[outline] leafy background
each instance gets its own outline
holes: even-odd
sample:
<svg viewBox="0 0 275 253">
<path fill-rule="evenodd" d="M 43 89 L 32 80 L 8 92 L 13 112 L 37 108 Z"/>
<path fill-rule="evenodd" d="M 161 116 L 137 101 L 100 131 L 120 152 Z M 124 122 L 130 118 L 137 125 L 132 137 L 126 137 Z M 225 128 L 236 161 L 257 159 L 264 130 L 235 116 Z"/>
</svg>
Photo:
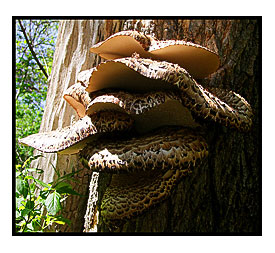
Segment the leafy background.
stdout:
<svg viewBox="0 0 275 253">
<path fill-rule="evenodd" d="M 20 164 L 33 154 L 33 148 L 24 146 L 18 144 L 18 138 L 22 138 L 39 131 L 40 126 L 44 109 L 47 91 L 47 84 L 48 78 L 51 72 L 53 62 L 53 58 L 58 29 L 58 20 L 16 20 L 16 103 L 16 164 Z M 39 62 L 42 67 L 38 66 L 38 60 Z M 32 53 L 30 48 L 32 48 Z"/>
<path fill-rule="evenodd" d="M 63 201 L 71 194 L 80 195 L 73 190 L 70 182 L 73 178 L 75 172 L 62 176 L 55 170 L 57 178 L 54 182 L 46 183 L 37 178 L 45 172 L 37 168 L 32 168 L 31 162 L 40 156 L 33 156 L 33 148 L 18 144 L 18 139 L 39 132 L 41 122 L 43 114 L 47 92 L 48 79 L 51 73 L 56 40 L 58 31 L 58 20 L 21 20 L 17 19 L 15 23 L 16 37 L 15 45 L 16 51 L 16 94 L 15 99 L 16 107 L 16 131 L 15 160 L 16 176 L 15 199 L 16 212 L 15 215 L 15 232 L 45 232 L 54 231 L 53 224 L 60 224 L 58 225 L 70 224 L 70 220 L 63 218 L 61 211 Z"/>
</svg>

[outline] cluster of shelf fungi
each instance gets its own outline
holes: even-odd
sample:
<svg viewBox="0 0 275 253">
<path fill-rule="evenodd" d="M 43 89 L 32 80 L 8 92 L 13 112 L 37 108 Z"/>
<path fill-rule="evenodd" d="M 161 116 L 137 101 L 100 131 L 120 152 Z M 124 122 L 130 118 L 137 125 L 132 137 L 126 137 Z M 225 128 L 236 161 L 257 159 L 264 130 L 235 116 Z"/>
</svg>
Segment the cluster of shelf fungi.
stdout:
<svg viewBox="0 0 275 253">
<path fill-rule="evenodd" d="M 205 47 L 188 42 L 176 40 L 160 41 L 152 37 L 136 31 L 125 31 L 114 34 L 104 41 L 93 46 L 90 51 L 107 60 L 96 67 L 82 72 L 78 76 L 78 82 L 70 87 L 64 94 L 64 99 L 75 109 L 80 119 L 66 128 L 49 132 L 34 134 L 20 140 L 21 143 L 31 146 L 43 152 L 57 152 L 61 154 L 72 154 L 79 153 L 87 161 L 91 171 L 112 173 L 112 180 L 104 194 L 100 208 L 100 214 L 107 224 L 117 224 L 121 221 L 141 214 L 152 206 L 167 198 L 179 180 L 202 162 L 208 154 L 208 146 L 200 132 L 200 125 L 195 119 L 209 120 L 244 131 L 250 130 L 252 122 L 252 111 L 250 106 L 244 98 L 234 92 L 213 88 L 210 92 L 195 81 L 208 76 L 219 68 L 220 63 L 218 55 Z M 88 215 L 89 211 L 95 212 L 95 207 L 88 206 L 85 225 L 85 231 L 91 231 L 93 214 Z M 92 182 L 91 186 L 95 186 L 96 182 Z M 90 193 L 90 202 L 93 197 Z M 96 191 L 90 187 L 90 191 Z"/>
</svg>

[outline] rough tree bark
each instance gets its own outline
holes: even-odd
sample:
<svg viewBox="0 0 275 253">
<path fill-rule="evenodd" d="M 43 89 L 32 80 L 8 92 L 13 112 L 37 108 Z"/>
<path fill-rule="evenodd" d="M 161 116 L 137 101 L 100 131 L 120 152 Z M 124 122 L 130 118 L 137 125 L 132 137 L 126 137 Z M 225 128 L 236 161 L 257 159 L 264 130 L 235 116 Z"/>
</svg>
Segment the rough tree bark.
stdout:
<svg viewBox="0 0 275 253">
<path fill-rule="evenodd" d="M 261 163 L 260 158 L 261 144 L 260 135 L 261 125 L 260 110 L 261 82 L 259 59 L 259 50 L 261 22 L 256 19 L 233 20 L 148 20 L 144 21 L 132 20 L 99 20 L 86 20 L 62 21 L 60 25 L 52 73 L 50 79 L 45 111 L 40 131 L 53 130 L 70 124 L 70 118 L 74 113 L 62 98 L 63 92 L 71 85 L 75 83 L 77 74 L 81 71 L 93 67 L 101 61 L 97 56 L 90 54 L 88 50 L 91 45 L 103 40 L 115 32 L 132 29 L 152 34 L 159 39 L 181 39 L 199 44 L 207 47 L 218 53 L 222 62 L 219 70 L 208 78 L 197 81 L 205 87 L 219 87 L 235 91 L 244 97 L 252 106 L 254 113 L 253 127 L 249 133 L 243 133 L 215 124 L 202 122 L 209 147 L 209 156 L 203 165 L 195 169 L 193 173 L 180 182 L 169 198 L 135 219 L 128 221 L 122 225 L 119 231 L 128 232 L 244 232 L 261 233 Z M 53 163 L 62 174 L 83 168 L 77 175 L 79 183 L 75 185 L 75 190 L 87 196 L 91 172 L 79 162 L 79 156 L 61 156 L 54 154 L 41 159 L 36 164 L 45 170 L 45 180 L 50 181 L 55 177 L 54 172 L 49 163 Z M 67 200 L 63 212 L 64 216 L 71 219 L 72 225 L 55 229 L 59 231 L 82 232 L 84 223 L 84 216 L 86 209 L 87 197 L 70 196 Z M 99 201 L 109 180 L 100 175 L 99 188 Z M 108 232 L 108 228 L 100 218 L 97 231 Z"/>
</svg>

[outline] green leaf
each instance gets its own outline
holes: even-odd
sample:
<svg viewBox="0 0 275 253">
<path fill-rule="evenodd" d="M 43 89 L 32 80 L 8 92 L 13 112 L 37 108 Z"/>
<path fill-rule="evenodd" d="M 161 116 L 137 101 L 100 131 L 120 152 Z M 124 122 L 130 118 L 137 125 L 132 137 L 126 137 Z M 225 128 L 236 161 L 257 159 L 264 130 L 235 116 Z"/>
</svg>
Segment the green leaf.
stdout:
<svg viewBox="0 0 275 253">
<path fill-rule="evenodd" d="M 18 192 L 24 196 L 24 198 L 26 198 L 28 194 L 28 182 L 24 180 L 20 177 L 19 176 L 16 180 L 16 188 Z"/>
<path fill-rule="evenodd" d="M 31 193 L 34 193 L 37 188 L 36 184 L 34 182 L 29 185 Z"/>
<path fill-rule="evenodd" d="M 19 164 L 17 165 L 16 166 L 16 170 L 21 170 L 19 169 L 23 166 L 20 164 Z"/>
<path fill-rule="evenodd" d="M 61 216 L 62 215 L 57 215 L 59 216 L 56 216 L 56 219 L 59 221 L 61 221 L 69 225 L 71 224 L 71 220 L 68 219 Z"/>
<path fill-rule="evenodd" d="M 24 197 L 22 197 L 18 196 L 18 198 L 16 195 L 16 209 L 20 209 L 18 208 L 23 205 L 22 204 L 21 202 L 24 201 Z M 16 194 L 17 196 L 17 191 Z"/>
<path fill-rule="evenodd" d="M 58 192 L 54 191 L 55 192 L 50 193 L 47 198 L 45 202 L 45 205 L 49 214 L 54 215 L 60 211 L 61 209 L 60 198 L 60 194 Z"/>
<path fill-rule="evenodd" d="M 60 173 L 59 172 L 54 165 L 50 162 L 50 163 L 58 177 L 59 178 L 60 177 Z"/>
<path fill-rule="evenodd" d="M 35 220 L 32 221 L 32 226 L 34 229 L 34 231 L 38 232 L 36 231 L 41 231 L 42 232 L 41 228 L 42 228 L 39 222 Z"/>
<path fill-rule="evenodd" d="M 29 167 L 28 172 L 36 172 L 38 170 L 34 168 L 30 168 Z"/>
<path fill-rule="evenodd" d="M 44 173 L 44 170 L 40 169 L 37 168 L 36 171 L 36 173 L 40 174 Z"/>
<path fill-rule="evenodd" d="M 25 179 L 34 179 L 33 176 L 26 176 Z"/>
<path fill-rule="evenodd" d="M 54 220 L 54 223 L 61 224 L 61 225 L 65 225 L 65 222 L 64 221 Z"/>
<path fill-rule="evenodd" d="M 73 180 L 73 176 L 78 173 L 82 171 L 84 169 L 79 169 L 79 170 L 72 172 L 58 178 L 58 181 L 60 181 L 64 179 Z"/>
<path fill-rule="evenodd" d="M 50 191 L 48 190 L 41 190 L 40 192 L 40 196 L 44 201 L 48 196 Z"/>
<path fill-rule="evenodd" d="M 49 184 L 47 184 L 40 180 L 36 179 L 34 179 L 35 182 L 44 187 L 49 188 L 52 186 Z"/>
<path fill-rule="evenodd" d="M 22 216 L 27 216 L 31 211 L 31 209 L 26 208 L 22 210 L 21 213 Z"/>
<path fill-rule="evenodd" d="M 29 157 L 24 163 L 22 167 L 23 168 L 25 168 L 28 163 L 30 162 L 32 157 Z"/>
<path fill-rule="evenodd" d="M 80 195 L 80 194 L 73 190 L 71 185 L 69 183 L 65 182 L 62 182 L 58 183 L 55 187 L 56 191 L 61 194 L 65 194 Z"/>
<path fill-rule="evenodd" d="M 28 200 L 25 206 L 27 209 L 33 209 L 34 207 L 34 201 Z"/>
</svg>

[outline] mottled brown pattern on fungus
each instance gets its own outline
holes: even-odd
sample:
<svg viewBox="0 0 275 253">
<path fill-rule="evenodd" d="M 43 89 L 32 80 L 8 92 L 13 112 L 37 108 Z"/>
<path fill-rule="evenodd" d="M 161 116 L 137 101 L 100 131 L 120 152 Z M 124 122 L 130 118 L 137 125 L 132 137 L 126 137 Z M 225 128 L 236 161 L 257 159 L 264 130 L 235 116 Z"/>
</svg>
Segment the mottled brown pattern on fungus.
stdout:
<svg viewBox="0 0 275 253">
<path fill-rule="evenodd" d="M 208 154 L 208 148 L 206 142 L 200 135 L 189 129 L 176 127 L 167 127 L 140 137 L 136 137 L 126 140 L 111 141 L 106 139 L 96 143 L 95 142 L 93 147 L 87 147 L 82 151 L 84 157 L 90 158 L 89 165 L 92 170 L 109 172 L 113 173 L 126 172 L 131 172 L 117 176 L 113 175 L 112 183 L 108 188 L 104 195 L 101 207 L 101 214 L 105 220 L 113 220 L 126 218 L 130 218 L 140 213 L 150 206 L 154 205 L 166 198 L 175 184 L 194 167 L 200 163 Z"/>
<path fill-rule="evenodd" d="M 184 106 L 185 106 L 198 116 L 204 119 L 210 119 L 225 125 L 226 126 L 230 126 L 245 131 L 250 129 L 252 122 L 252 110 L 248 102 L 238 94 L 234 92 L 228 92 L 227 94 L 223 92 L 218 92 L 219 89 L 213 90 L 220 96 L 218 97 L 205 89 L 194 80 L 185 69 L 181 68 L 179 65 L 163 61 L 158 61 L 135 57 L 129 57 L 118 59 L 112 61 L 118 64 L 122 64 L 135 71 L 144 77 L 161 81 L 171 85 L 171 89 L 177 87 Z M 225 102 L 229 101 L 230 105 Z"/>
<path fill-rule="evenodd" d="M 34 147 L 34 148 L 43 152 L 58 152 L 66 149 L 76 144 L 90 136 L 100 133 L 107 133 L 117 131 L 125 131 L 131 129 L 133 124 L 131 117 L 124 113 L 118 112 L 113 112 L 103 111 L 84 117 L 76 122 L 72 125 L 59 130 L 49 132 L 41 133 L 34 134 L 27 137 L 19 140 L 19 143 L 25 144 Z"/>
<path fill-rule="evenodd" d="M 150 92 L 143 94 L 135 94 L 123 91 L 99 91 L 91 93 L 85 92 L 85 87 L 78 83 L 73 85 L 65 92 L 65 96 L 69 96 L 75 100 L 83 105 L 85 109 L 87 114 L 88 110 L 96 104 L 103 103 L 109 103 L 114 104 L 120 107 L 125 110 L 128 114 L 141 114 L 146 112 L 153 108 L 166 102 L 171 100 L 175 100 L 181 102 L 181 98 L 176 92 L 172 91 L 163 92 L 163 91 Z"/>
<path fill-rule="evenodd" d="M 202 137 L 196 134 L 192 130 L 185 128 L 176 128 L 171 127 L 155 131 L 140 137 L 135 137 L 125 140 L 107 141 L 100 140 L 100 143 L 96 143 L 93 148 L 87 148 L 83 153 L 87 154 L 85 156 L 90 157 L 89 165 L 92 170 L 99 171 L 113 172 L 134 171 L 151 170 L 152 168 L 160 170 L 166 170 L 167 168 L 174 169 L 190 164 L 194 165 L 196 159 L 202 159 L 207 153 L 207 145 Z"/>
</svg>

